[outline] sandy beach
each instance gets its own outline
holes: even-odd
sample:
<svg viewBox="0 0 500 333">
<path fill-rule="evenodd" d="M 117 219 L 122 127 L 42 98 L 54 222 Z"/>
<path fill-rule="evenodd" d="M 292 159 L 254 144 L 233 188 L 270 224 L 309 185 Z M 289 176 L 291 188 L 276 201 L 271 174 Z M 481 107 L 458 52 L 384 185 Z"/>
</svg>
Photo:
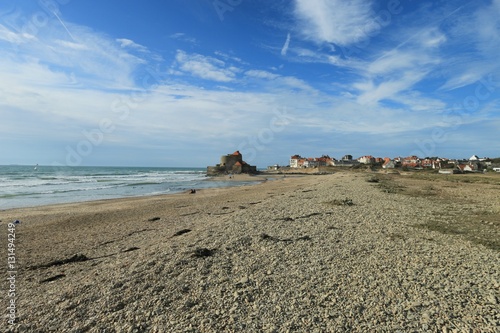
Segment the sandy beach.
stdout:
<svg viewBox="0 0 500 333">
<path fill-rule="evenodd" d="M 15 325 L 8 324 L 8 297 L 2 297 L 3 314 L 0 331 L 17 332 L 384 332 L 498 332 L 500 322 L 500 178 L 485 175 L 420 176 L 358 172 L 338 172 L 330 175 L 281 176 L 250 186 L 198 190 L 195 195 L 187 193 L 6 210 L 0 212 L 2 258 L 6 262 L 8 223 L 19 220 L 15 227 Z M 7 295 L 9 271 L 4 263 L 1 270 L 3 295 Z"/>
</svg>

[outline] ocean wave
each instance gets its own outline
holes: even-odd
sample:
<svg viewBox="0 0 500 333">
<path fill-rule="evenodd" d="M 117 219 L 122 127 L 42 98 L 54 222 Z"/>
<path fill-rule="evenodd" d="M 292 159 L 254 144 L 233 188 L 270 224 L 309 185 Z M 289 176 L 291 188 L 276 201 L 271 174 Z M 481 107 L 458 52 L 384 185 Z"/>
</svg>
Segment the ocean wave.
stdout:
<svg viewBox="0 0 500 333">
<path fill-rule="evenodd" d="M 131 183 L 124 185 L 127 186 L 133 186 L 131 187 L 135 186 L 148 185 L 156 185 L 164 183 L 162 182 L 138 182 L 136 183 Z"/>
<path fill-rule="evenodd" d="M 39 167 L 38 171 L 34 172 L 32 167 L 16 168 L 16 172 L 10 172 L 12 167 L 0 166 L 0 199 L 5 199 L 0 206 L 10 208 L 29 206 L 37 206 L 42 204 L 72 202 L 133 196 L 172 193 L 180 191 L 186 188 L 200 188 L 208 184 L 198 184 L 207 177 L 204 169 L 195 170 L 191 169 L 163 168 L 153 169 L 143 168 L 123 168 L 117 170 L 113 168 L 101 167 L 47 168 L 42 171 L 43 167 Z"/>
<path fill-rule="evenodd" d="M 19 197 L 30 196 L 35 194 L 33 193 L 9 193 L 5 194 L 0 194 L 0 199 L 11 199 Z"/>
</svg>

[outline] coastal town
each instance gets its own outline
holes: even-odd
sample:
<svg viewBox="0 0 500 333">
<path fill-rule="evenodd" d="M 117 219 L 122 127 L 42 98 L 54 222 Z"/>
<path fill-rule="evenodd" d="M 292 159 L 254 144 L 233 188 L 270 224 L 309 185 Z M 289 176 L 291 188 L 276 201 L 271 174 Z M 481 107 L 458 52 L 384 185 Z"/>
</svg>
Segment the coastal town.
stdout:
<svg viewBox="0 0 500 333">
<path fill-rule="evenodd" d="M 434 169 L 441 173 L 485 172 L 490 171 L 500 172 L 500 159 L 496 158 L 494 159 L 486 157 L 482 158 L 474 155 L 467 159 L 453 159 L 437 157 L 429 157 L 421 158 L 417 156 L 399 157 L 392 158 L 386 157 L 384 158 L 367 155 L 355 158 L 351 155 L 345 155 L 340 159 L 333 158 L 328 155 L 324 155 L 320 157 L 305 157 L 297 154 L 290 157 L 288 168 L 299 169 L 303 168 L 334 167 L 350 167 L 369 166 L 380 167 L 384 169 L 392 169 L 396 168 L 420 170 L 425 169 Z M 278 165 L 268 166 L 268 170 L 278 170 L 282 168 Z"/>
<path fill-rule="evenodd" d="M 369 167 L 387 169 L 418 170 L 435 170 L 439 173 L 445 174 L 464 173 L 484 173 L 489 171 L 496 172 L 500 172 L 500 158 L 495 158 L 481 157 L 474 155 L 467 159 L 453 159 L 438 157 L 429 157 L 421 158 L 417 156 L 399 157 L 391 158 L 387 157 L 383 158 L 366 155 L 356 158 L 348 154 L 339 159 L 325 155 L 318 157 L 306 157 L 296 154 L 290 157 L 288 166 L 282 166 L 278 164 L 266 167 L 268 172 L 282 172 L 286 171 L 305 172 L 310 171 L 310 169 L 321 169 L 324 171 L 330 167 L 355 168 Z M 259 172 L 256 166 L 252 166 L 243 160 L 243 156 L 239 151 L 235 151 L 234 153 L 220 156 L 220 162 L 214 166 L 207 166 L 207 175 L 211 176 L 243 173 L 254 174 Z"/>
</svg>

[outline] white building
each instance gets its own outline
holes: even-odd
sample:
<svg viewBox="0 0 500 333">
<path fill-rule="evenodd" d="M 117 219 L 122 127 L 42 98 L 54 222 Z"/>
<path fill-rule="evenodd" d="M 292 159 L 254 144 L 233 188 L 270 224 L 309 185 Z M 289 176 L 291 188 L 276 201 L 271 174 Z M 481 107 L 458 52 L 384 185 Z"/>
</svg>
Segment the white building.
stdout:
<svg viewBox="0 0 500 333">
<path fill-rule="evenodd" d="M 472 155 L 469 159 L 469 161 L 478 161 L 481 159 L 476 155 Z"/>
<path fill-rule="evenodd" d="M 375 163 L 375 158 L 371 156 L 363 156 L 357 159 L 359 163 L 366 164 L 371 164 Z"/>
<path fill-rule="evenodd" d="M 309 158 L 304 161 L 303 166 L 307 168 L 316 167 L 320 166 L 319 165 L 319 163 L 316 159 L 312 158 Z"/>
<path fill-rule="evenodd" d="M 300 155 L 292 155 L 290 159 L 290 167 L 293 168 L 298 168 L 299 166 L 299 161 L 303 159 Z"/>
</svg>

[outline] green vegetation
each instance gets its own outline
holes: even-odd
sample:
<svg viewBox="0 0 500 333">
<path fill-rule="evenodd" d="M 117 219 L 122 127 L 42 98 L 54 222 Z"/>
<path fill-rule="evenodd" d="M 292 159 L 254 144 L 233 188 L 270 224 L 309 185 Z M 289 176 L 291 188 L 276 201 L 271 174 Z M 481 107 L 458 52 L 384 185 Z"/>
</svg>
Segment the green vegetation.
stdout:
<svg viewBox="0 0 500 333">
<path fill-rule="evenodd" d="M 500 238 L 499 231 L 500 223 L 499 214 L 490 214 L 484 215 L 479 212 L 471 212 L 471 215 L 456 215 L 444 214 L 436 217 L 434 220 L 428 221 L 422 224 L 415 224 L 414 227 L 426 229 L 439 232 L 444 234 L 455 235 L 460 235 L 469 241 L 476 244 L 480 244 L 496 251 L 500 251 Z"/>
<path fill-rule="evenodd" d="M 375 184 L 385 193 L 396 193 L 412 197 L 427 198 L 434 204 L 438 204 L 442 207 L 432 213 L 433 218 L 425 218 L 419 223 L 414 225 L 414 227 L 461 237 L 475 244 L 479 244 L 500 252 L 500 212 L 495 194 L 498 190 L 497 186 L 500 185 L 500 174 L 467 174 L 445 175 L 422 172 L 415 172 L 408 175 L 377 175 L 378 182 Z M 482 194 L 487 191 L 489 195 Z M 367 181 L 372 182 L 369 177 Z"/>
<path fill-rule="evenodd" d="M 455 183 L 476 183 L 496 185 L 500 185 L 500 173 L 488 173 L 484 174 L 480 173 L 450 174 L 451 175 L 440 174 L 433 172 L 413 172 L 409 174 L 409 177 L 413 179 L 433 181 L 445 181 Z"/>
</svg>

